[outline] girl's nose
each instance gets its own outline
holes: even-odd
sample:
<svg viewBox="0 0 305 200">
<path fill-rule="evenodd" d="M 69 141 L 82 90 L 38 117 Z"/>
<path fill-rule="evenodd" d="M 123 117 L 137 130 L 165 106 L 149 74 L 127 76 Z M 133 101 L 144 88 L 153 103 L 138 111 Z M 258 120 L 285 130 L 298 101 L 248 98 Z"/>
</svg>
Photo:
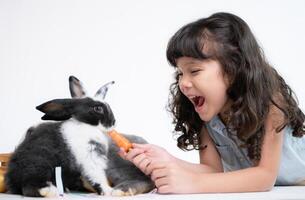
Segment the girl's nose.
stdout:
<svg viewBox="0 0 305 200">
<path fill-rule="evenodd" d="M 182 92 L 183 93 L 187 93 L 187 92 L 192 86 L 192 82 L 185 76 L 181 76 L 179 80 L 179 87 Z"/>
</svg>

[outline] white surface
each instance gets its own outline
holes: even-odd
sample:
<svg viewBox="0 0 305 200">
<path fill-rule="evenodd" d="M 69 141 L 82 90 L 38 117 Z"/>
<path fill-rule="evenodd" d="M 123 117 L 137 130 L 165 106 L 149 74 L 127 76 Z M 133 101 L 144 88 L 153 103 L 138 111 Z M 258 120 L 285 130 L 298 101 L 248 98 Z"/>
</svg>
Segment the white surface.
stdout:
<svg viewBox="0 0 305 200">
<path fill-rule="evenodd" d="M 55 176 L 56 184 L 58 192 L 58 193 L 61 197 L 64 193 L 62 178 L 62 168 L 60 167 L 56 167 L 55 170 Z"/>
<path fill-rule="evenodd" d="M 215 12 L 222 11 L 235 13 L 244 19 L 250 26 L 266 53 L 268 59 L 285 78 L 295 91 L 299 98 L 301 106 L 305 107 L 304 73 L 305 65 L 304 53 L 305 49 L 305 0 L 258 0 L 254 1 L 234 0 L 215 0 L 211 1 L 197 0 L 180 1 L 176 0 L 154 0 L 148 1 L 136 0 L 0 0 L 0 110 L 1 114 L 0 127 L 0 152 L 11 152 L 22 137 L 28 127 L 38 122 L 42 114 L 35 110 L 35 106 L 54 98 L 64 98 L 69 97 L 68 84 L 68 76 L 72 74 L 78 77 L 84 84 L 88 91 L 92 94 L 103 84 L 114 79 L 117 83 L 111 88 L 106 98 L 112 107 L 117 120 L 117 130 L 122 132 L 138 134 L 146 138 L 149 142 L 158 144 L 166 148 L 172 153 L 186 160 L 198 162 L 198 156 L 196 151 L 186 153 L 179 150 L 172 136 L 171 119 L 165 109 L 173 71 L 166 61 L 165 53 L 168 40 L 181 26 L 199 18 L 206 17 Z"/>
<path fill-rule="evenodd" d="M 122 199 L 127 200 L 131 199 L 146 200 L 151 200 L 155 199 L 162 200 L 190 200 L 188 199 L 195 200 L 215 200 L 219 199 L 224 200 L 280 200 L 290 200 L 305 199 L 305 186 L 291 186 L 289 187 L 276 187 L 272 190 L 268 192 L 244 193 L 234 193 L 212 194 L 203 194 L 181 195 L 171 195 L 149 194 L 145 194 L 128 197 L 113 197 L 105 196 L 101 197 L 94 194 L 75 194 L 77 193 L 69 194 L 65 194 L 64 197 L 59 197 L 58 199 L 76 200 L 81 199 L 96 199 L 111 200 Z M 21 196 L 16 195 L 12 195 L 0 194 L 0 198 L 3 199 L 15 200 L 24 199 L 31 199 L 35 200 L 40 199 L 44 198 L 28 198 L 30 197 L 25 198 Z"/>
</svg>

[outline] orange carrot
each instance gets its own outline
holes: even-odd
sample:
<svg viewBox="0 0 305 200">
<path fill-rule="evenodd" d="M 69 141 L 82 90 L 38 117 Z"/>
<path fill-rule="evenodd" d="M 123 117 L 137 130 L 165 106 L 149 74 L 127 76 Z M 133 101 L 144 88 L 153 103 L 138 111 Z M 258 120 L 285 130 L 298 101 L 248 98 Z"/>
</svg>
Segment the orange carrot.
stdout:
<svg viewBox="0 0 305 200">
<path fill-rule="evenodd" d="M 126 138 L 119 133 L 115 130 L 113 130 L 109 132 L 108 133 L 111 138 L 115 143 L 118 147 L 123 148 L 125 151 L 126 152 L 130 151 L 129 150 L 132 146 L 132 145 L 127 138 Z"/>
</svg>

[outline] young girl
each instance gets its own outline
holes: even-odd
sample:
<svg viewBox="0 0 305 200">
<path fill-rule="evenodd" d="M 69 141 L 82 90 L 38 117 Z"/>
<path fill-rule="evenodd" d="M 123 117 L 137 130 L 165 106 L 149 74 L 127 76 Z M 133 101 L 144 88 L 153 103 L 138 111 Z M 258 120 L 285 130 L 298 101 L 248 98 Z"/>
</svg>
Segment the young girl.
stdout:
<svg viewBox="0 0 305 200">
<path fill-rule="evenodd" d="M 200 157 L 200 164 L 194 164 L 178 159 L 171 155 L 164 149 L 155 145 L 148 144 L 144 145 L 134 144 L 134 148 L 127 153 L 120 152 L 121 156 L 131 161 L 154 181 L 159 193 L 188 193 L 268 191 L 275 185 L 288 185 L 299 184 L 305 180 L 305 149 L 304 124 L 305 116 L 298 106 L 291 89 L 273 67 L 269 65 L 249 27 L 241 18 L 229 13 L 218 13 L 186 25 L 179 30 L 169 41 L 167 52 L 167 58 L 169 62 L 176 70 L 176 80 L 171 87 L 170 110 L 174 116 L 175 131 L 183 134 L 177 139 L 178 147 L 184 150 L 198 149 Z"/>
</svg>

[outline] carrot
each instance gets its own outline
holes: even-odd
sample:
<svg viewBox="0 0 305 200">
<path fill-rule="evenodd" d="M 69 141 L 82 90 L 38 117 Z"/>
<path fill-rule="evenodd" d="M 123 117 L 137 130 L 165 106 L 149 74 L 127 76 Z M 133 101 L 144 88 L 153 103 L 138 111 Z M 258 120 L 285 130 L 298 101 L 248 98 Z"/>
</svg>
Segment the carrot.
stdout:
<svg viewBox="0 0 305 200">
<path fill-rule="evenodd" d="M 132 145 L 127 138 L 126 138 L 115 130 L 113 130 L 109 132 L 108 133 L 111 138 L 115 143 L 118 147 L 123 148 L 125 151 L 126 152 L 130 151 L 129 150 L 132 146 Z"/>
</svg>

